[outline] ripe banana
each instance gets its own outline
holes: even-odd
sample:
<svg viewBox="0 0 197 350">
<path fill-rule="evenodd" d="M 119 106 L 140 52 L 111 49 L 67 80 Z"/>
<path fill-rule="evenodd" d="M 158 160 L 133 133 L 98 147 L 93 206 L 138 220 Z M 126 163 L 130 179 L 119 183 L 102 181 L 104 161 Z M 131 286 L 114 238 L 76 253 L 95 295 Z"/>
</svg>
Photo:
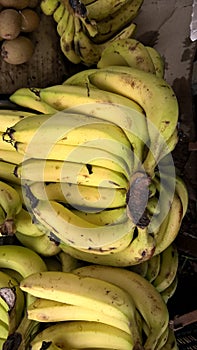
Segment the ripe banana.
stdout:
<svg viewBox="0 0 197 350">
<path fill-rule="evenodd" d="M 53 256 L 57 254 L 61 251 L 60 246 L 59 248 L 58 243 L 53 240 L 48 236 L 46 234 L 42 234 L 42 236 L 35 237 L 31 237 L 18 231 L 16 231 L 15 235 L 18 240 L 23 246 L 28 248 L 32 250 L 38 254 L 43 257 L 46 256 Z"/>
<path fill-rule="evenodd" d="M 39 182 L 35 182 L 29 185 L 30 190 L 34 196 L 40 200 L 52 200 L 63 203 L 68 204 L 75 208 L 83 208 L 84 211 L 87 208 L 90 212 L 91 208 L 93 209 L 116 208 L 125 206 L 126 200 L 126 195 L 127 191 L 124 189 L 115 189 L 104 187 L 97 187 L 91 186 L 91 192 L 89 186 L 66 183 L 53 182 L 49 183 Z"/>
<path fill-rule="evenodd" d="M 15 152 L 17 151 L 13 149 L 13 148 L 12 146 L 12 150 L 1 150 L 0 148 L 0 158 L 1 160 L 6 162 L 9 161 L 10 163 L 17 164 L 21 163 L 23 160 L 23 155 L 18 153 L 19 152 Z"/>
<path fill-rule="evenodd" d="M 106 2 L 105 0 L 100 0 L 102 1 L 95 1 L 91 3 L 86 5 L 87 14 L 89 19 L 91 20 L 95 20 L 96 22 L 104 19 L 105 17 L 107 22 L 107 17 L 108 17 L 119 10 L 123 5 L 127 3 L 127 0 L 110 0 Z"/>
<path fill-rule="evenodd" d="M 57 34 L 58 32 L 59 36 L 62 36 L 64 32 L 69 28 L 67 28 L 68 24 L 68 20 L 70 15 L 69 12 L 66 8 L 65 6 L 64 11 L 60 20 L 58 21 L 57 26 Z"/>
<path fill-rule="evenodd" d="M 64 272 L 70 272 L 74 269 L 78 267 L 83 265 L 83 262 L 73 257 L 67 253 L 61 250 L 58 254 L 58 258 L 60 262 L 61 266 L 61 270 Z"/>
<path fill-rule="evenodd" d="M 3 136 L 6 129 L 5 128 L 4 132 L 0 132 L 0 150 L 3 151 L 13 151 L 13 145 L 11 143 L 7 142 L 4 141 L 4 137 Z"/>
<path fill-rule="evenodd" d="M 0 160 L 0 177 L 1 181 L 5 181 L 11 184 L 21 185 L 19 184 L 21 183 L 20 179 L 16 178 L 15 174 L 14 176 L 14 171 L 16 164 L 15 164 Z"/>
<path fill-rule="evenodd" d="M 18 271 L 23 277 L 24 278 L 29 275 L 34 273 L 35 272 L 44 271 L 46 270 L 46 266 L 43 260 L 39 255 L 28 248 L 17 245 L 4 245 L 0 246 L 0 267 L 13 269 L 14 270 Z"/>
<path fill-rule="evenodd" d="M 51 322 L 74 321 L 90 321 L 99 322 L 110 325 L 117 328 L 122 330 L 131 335 L 131 331 L 129 327 L 129 320 L 127 323 L 120 320 L 107 315 L 102 312 L 97 311 L 90 309 L 86 307 L 69 304 L 64 303 L 53 300 L 49 300 L 41 298 L 36 298 L 32 304 L 28 306 L 27 313 L 29 319 L 41 322 Z"/>
<path fill-rule="evenodd" d="M 165 250 L 160 253 L 160 268 L 159 272 L 157 276 L 152 283 L 155 287 L 160 293 L 170 286 L 174 279 L 177 274 L 178 268 L 178 263 L 179 261 L 178 256 L 178 252 L 176 247 L 172 242 Z"/>
<path fill-rule="evenodd" d="M 145 45 L 144 45 L 139 41 L 133 38 L 126 39 L 121 39 L 117 41 L 111 42 L 102 52 L 101 57 L 97 64 L 97 68 L 105 68 L 109 66 L 128 66 L 148 72 L 155 74 L 155 67 Z"/>
<path fill-rule="evenodd" d="M 96 73 L 90 74 L 89 79 L 92 84 L 101 89 L 120 94 L 136 101 L 144 109 L 147 119 L 147 123 L 150 139 L 149 151 L 143 164 L 144 167 L 148 174 L 153 177 L 156 163 L 157 163 L 157 159 L 165 143 L 171 136 L 176 128 L 178 119 L 178 105 L 176 97 L 172 88 L 168 85 L 166 81 L 153 74 L 148 73 L 141 70 L 130 67 L 111 66 L 104 69 L 99 69 Z M 165 106 L 162 109 L 161 106 Z"/>
<path fill-rule="evenodd" d="M 38 225 L 35 224 L 33 220 L 33 215 L 27 209 L 23 208 L 22 208 L 19 213 L 15 216 L 15 220 L 16 230 L 24 235 L 32 237 L 30 239 L 35 237 L 39 237 L 40 238 L 43 234 L 43 232 L 39 229 Z"/>
<path fill-rule="evenodd" d="M 178 346 L 175 334 L 173 330 L 169 327 L 168 337 L 166 342 L 164 346 L 160 349 L 163 350 L 177 350 L 179 349 Z"/>
<path fill-rule="evenodd" d="M 89 164 L 111 169 L 111 170 L 120 172 L 129 179 L 130 175 L 130 171 L 127 164 L 124 159 L 114 155 L 114 154 L 99 148 L 95 149 L 94 147 L 82 146 L 78 145 L 78 146 L 71 145 L 55 144 L 49 151 L 49 152 L 46 156 L 47 160 L 69 161 L 69 158 L 73 163 L 85 164 Z M 20 164 L 23 160 L 23 156 L 25 159 L 30 158 L 34 158 L 41 159 L 44 157 L 40 151 L 40 143 L 32 147 L 28 147 L 28 144 L 17 142 L 16 141 L 15 146 L 17 152 L 13 151 L 14 155 L 17 153 L 20 161 L 16 162 L 15 160 L 15 164 Z M 0 151 L 0 157 L 2 152 Z M 132 163 L 132 160 L 129 162 Z M 103 144 L 104 146 L 104 139 Z"/>
<path fill-rule="evenodd" d="M 154 47 L 146 46 L 146 48 L 151 58 L 155 68 L 155 73 L 158 77 L 163 78 L 164 78 L 165 70 L 165 66 L 164 61 L 161 55 L 158 50 L 157 51 Z"/>
<path fill-rule="evenodd" d="M 7 336 L 8 338 L 9 332 L 9 328 L 7 324 L 0 319 L 0 339 L 2 339 L 6 340 Z"/>
<path fill-rule="evenodd" d="M 120 208 L 111 209 L 107 208 L 103 210 L 99 210 L 95 208 L 96 209 L 88 210 L 84 211 L 84 209 L 73 209 L 74 214 L 95 225 L 101 226 L 117 224 L 122 222 L 126 220 L 127 216 L 126 207 L 118 207 Z"/>
<path fill-rule="evenodd" d="M 177 288 L 178 282 L 178 278 L 177 274 L 174 278 L 174 279 L 168 287 L 161 292 L 160 293 L 162 297 L 166 304 L 167 304 L 169 299 L 173 296 Z"/>
<path fill-rule="evenodd" d="M 34 92 L 34 88 L 19 88 L 9 96 L 10 101 L 15 103 L 19 106 L 34 110 L 33 111 L 33 113 L 38 112 L 46 114 L 52 113 L 53 114 L 57 112 L 56 110 L 49 105 L 40 100 L 39 96 Z"/>
<path fill-rule="evenodd" d="M 64 348 L 68 347 L 74 349 L 85 348 L 89 348 L 93 346 L 95 348 L 100 349 L 102 348 L 122 350 L 128 350 L 132 349 L 133 345 L 133 341 L 131 337 L 125 332 L 109 325 L 104 324 L 96 322 L 80 321 L 73 321 L 69 322 L 62 322 L 48 327 L 44 330 L 36 335 L 34 339 L 31 342 L 31 350 L 40 350 L 43 343 L 47 344 L 49 341 L 49 346 L 51 341 L 56 345 L 61 344 Z"/>
<path fill-rule="evenodd" d="M 58 23 L 61 19 L 64 13 L 65 9 L 65 7 L 63 3 L 61 2 L 59 2 L 59 4 L 55 10 L 52 15 L 54 20 L 55 20 L 56 23 Z"/>
<path fill-rule="evenodd" d="M 160 268 L 160 255 L 162 254 L 158 254 L 151 257 L 147 262 L 148 266 L 147 267 L 147 272 L 145 276 L 146 279 L 151 283 L 153 283 L 156 277 L 158 276 Z"/>
<path fill-rule="evenodd" d="M 48 201 L 36 200 L 35 206 L 33 203 L 33 214 L 38 221 L 55 235 L 57 241 L 62 241 L 62 242 L 81 249 L 85 249 L 89 252 L 103 255 L 112 252 L 123 250 L 125 248 L 129 245 L 133 237 L 134 225 L 128 218 L 123 222 L 111 225 L 103 226 L 94 225 L 74 214 L 72 210 L 54 201 Z"/>
<path fill-rule="evenodd" d="M 68 13 L 67 26 L 66 30 L 63 32 L 60 38 L 60 46 L 63 53 L 68 60 L 74 64 L 78 64 L 81 62 L 81 58 L 80 57 L 76 51 L 74 45 L 74 39 L 76 35 L 75 23 L 75 19 L 71 13 Z"/>
<path fill-rule="evenodd" d="M 13 235 L 15 232 L 16 227 L 15 226 L 15 216 L 19 213 L 22 208 L 22 203 L 20 197 L 17 192 L 11 185 L 4 181 L 0 181 L 0 205 L 3 209 L 5 213 L 5 218 L 4 222 L 0 225 L 0 233 L 3 235 Z"/>
<path fill-rule="evenodd" d="M 97 26 L 98 34 L 93 38 L 92 39 L 95 43 L 99 44 L 100 43 L 106 43 L 110 39 L 114 40 L 113 39 L 115 35 L 128 25 L 132 24 L 132 20 L 136 17 L 140 9 L 143 2 L 142 0 L 127 0 L 121 7 L 121 8 L 109 16 L 108 19 L 104 18 L 98 22 L 97 21 Z M 131 35 L 128 35 L 124 37 L 127 38 L 131 37 Z"/>
<path fill-rule="evenodd" d="M 48 16 L 53 15 L 54 11 L 56 10 L 59 5 L 60 1 L 58 0 L 41 0 L 40 5 L 40 7 L 43 13 Z"/>
<path fill-rule="evenodd" d="M 102 313 L 112 318 L 117 319 L 125 324 L 125 322 L 130 326 L 131 332 L 133 332 L 132 327 L 135 327 L 135 311 L 133 299 L 121 288 L 113 284 L 98 278 L 79 276 L 73 273 L 58 271 L 44 271 L 46 272 L 32 274 L 20 282 L 20 288 L 27 293 L 35 297 L 52 300 L 89 309 L 91 309 L 95 314 Z"/>
<path fill-rule="evenodd" d="M 74 74 L 73 74 L 66 79 L 62 84 L 63 85 L 76 85 L 88 87 L 94 85 L 91 85 L 88 78 L 89 74 L 96 72 L 97 69 L 95 68 L 88 68 L 90 69 L 85 69 L 78 72 Z"/>
<path fill-rule="evenodd" d="M 0 112 L 0 120 L 1 124 L 0 126 L 1 132 L 4 132 L 8 126 L 9 128 L 20 120 L 26 117 L 30 116 L 35 115 L 32 111 L 32 113 L 30 112 L 17 110 L 1 109 Z M 1 150 L 1 146 L 0 148 Z"/>
<path fill-rule="evenodd" d="M 156 349 L 157 341 L 166 329 L 169 321 L 169 315 L 168 310 L 161 296 L 157 290 L 153 287 L 151 283 L 141 276 L 136 273 L 127 270 L 119 267 L 115 267 L 94 265 L 80 267 L 72 272 L 76 273 L 79 277 L 86 276 L 97 278 L 107 281 L 115 285 L 120 287 L 128 293 L 134 301 L 136 307 L 144 319 L 148 326 L 149 330 L 149 334 L 143 345 L 145 350 L 152 350 Z"/>
<path fill-rule="evenodd" d="M 186 184 L 182 178 L 180 176 L 176 175 L 175 184 L 175 192 L 179 197 L 181 201 L 182 205 L 183 213 L 183 217 L 184 217 L 186 213 L 188 208 L 188 204 L 189 198 L 188 192 Z"/>
</svg>

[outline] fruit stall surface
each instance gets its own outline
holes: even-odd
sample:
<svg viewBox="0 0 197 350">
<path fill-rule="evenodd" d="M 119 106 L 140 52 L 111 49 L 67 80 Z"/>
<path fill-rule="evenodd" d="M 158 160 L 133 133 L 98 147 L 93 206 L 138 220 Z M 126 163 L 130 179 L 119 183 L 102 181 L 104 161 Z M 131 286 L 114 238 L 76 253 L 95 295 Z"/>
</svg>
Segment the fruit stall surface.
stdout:
<svg viewBox="0 0 197 350">
<path fill-rule="evenodd" d="M 165 64 L 165 79 L 172 87 L 177 97 L 180 115 L 178 125 L 179 140 L 172 154 L 174 163 L 178 172 L 185 182 L 189 195 L 189 203 L 187 212 L 183 220 L 180 231 L 175 242 L 177 246 L 179 255 L 178 282 L 176 291 L 168 303 L 170 319 L 175 328 L 179 349 L 197 349 L 197 285 L 196 281 L 197 271 L 197 61 L 196 42 L 190 39 L 190 26 L 193 0 L 170 1 L 164 0 L 144 0 L 143 5 L 134 21 L 136 26 L 135 38 L 147 46 L 152 46 L 160 52 Z M 35 87 L 44 88 L 49 86 L 61 84 L 66 79 L 76 73 L 89 68 L 81 63 L 73 64 L 64 56 L 60 48 L 58 35 L 56 29 L 56 24 L 51 16 L 45 16 L 39 8 L 38 11 L 40 21 L 38 29 L 28 35 L 36 47 L 34 53 L 28 62 L 20 65 L 12 65 L 0 58 L 0 108 L 8 108 L 12 104 L 8 101 L 10 95 L 19 88 L 28 87 Z"/>
</svg>

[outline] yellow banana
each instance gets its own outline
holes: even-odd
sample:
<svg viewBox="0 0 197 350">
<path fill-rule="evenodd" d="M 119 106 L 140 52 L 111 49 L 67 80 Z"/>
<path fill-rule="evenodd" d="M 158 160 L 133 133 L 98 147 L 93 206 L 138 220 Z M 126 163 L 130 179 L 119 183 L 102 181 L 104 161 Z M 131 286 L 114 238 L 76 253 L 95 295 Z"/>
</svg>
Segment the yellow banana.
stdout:
<svg viewBox="0 0 197 350">
<path fill-rule="evenodd" d="M 14 171 L 16 164 L 10 163 L 9 162 L 0 160 L 0 179 L 3 181 L 10 182 L 8 183 L 13 184 L 20 185 L 21 182 L 20 179 L 16 178 L 15 174 L 14 176 Z"/>
<path fill-rule="evenodd" d="M 61 266 L 61 270 L 64 272 L 70 272 L 74 269 L 80 266 L 82 266 L 83 262 L 82 262 L 63 251 L 62 250 L 58 253 L 58 257 L 60 261 Z"/>
<path fill-rule="evenodd" d="M 173 296 L 176 290 L 178 283 L 178 276 L 177 274 L 174 278 L 174 279 L 168 287 L 161 292 L 160 293 L 162 297 L 166 304 L 167 304 L 169 299 Z"/>
<path fill-rule="evenodd" d="M 158 157 L 165 143 L 171 136 L 176 128 L 178 119 L 178 103 L 174 92 L 167 82 L 153 74 L 142 71 L 131 67 L 112 66 L 107 68 L 99 69 L 96 73 L 90 74 L 89 79 L 92 84 L 101 89 L 120 94 L 136 101 L 144 109 L 147 119 L 147 123 L 150 139 L 149 151 L 143 164 L 144 168 L 150 176 L 154 176 L 154 172 Z M 164 106 L 162 109 L 160 105 Z"/>
<path fill-rule="evenodd" d="M 147 272 L 145 276 L 145 277 L 148 281 L 152 283 L 158 275 L 159 274 L 160 266 L 160 254 L 159 254 L 151 257 L 147 262 L 148 266 L 147 268 Z"/>
<path fill-rule="evenodd" d="M 31 116 L 36 114 L 32 112 L 30 112 L 17 110 L 1 109 L 0 112 L 0 118 L 1 126 L 0 124 L 1 132 L 5 132 L 6 128 L 9 127 L 10 127 L 16 123 L 20 120 L 26 117 Z"/>
<path fill-rule="evenodd" d="M 0 150 L 3 151 L 11 151 L 13 152 L 14 148 L 13 150 L 13 145 L 9 142 L 4 141 L 4 136 L 3 136 L 5 131 L 7 130 L 5 128 L 4 132 L 0 132 Z"/>
<path fill-rule="evenodd" d="M 165 66 L 164 61 L 161 55 L 158 50 L 157 51 L 154 47 L 146 46 L 146 48 L 151 58 L 155 68 L 155 73 L 158 77 L 163 78 L 164 78 L 165 70 Z"/>
<path fill-rule="evenodd" d="M 169 331 L 167 340 L 165 344 L 161 349 L 162 350 L 177 350 L 179 349 L 178 346 L 176 338 L 174 331 L 170 328 L 169 327 Z"/>
<path fill-rule="evenodd" d="M 56 23 L 58 23 L 61 19 L 64 13 L 65 8 L 64 3 L 60 2 L 59 3 L 59 4 L 55 10 L 52 15 L 54 20 L 55 20 Z"/>
<path fill-rule="evenodd" d="M 148 262 L 150 259 L 149 260 L 141 262 L 141 263 L 127 267 L 130 270 L 141 275 L 143 277 L 145 277 L 147 272 L 148 266 Z"/>
<path fill-rule="evenodd" d="M 9 328 L 7 324 L 1 320 L 0 321 L 0 338 L 2 339 L 6 339 L 8 337 L 9 333 Z"/>
<path fill-rule="evenodd" d="M 58 32 L 59 36 L 62 36 L 63 34 L 68 28 L 67 29 L 69 16 L 70 15 L 69 12 L 66 8 L 65 6 L 64 11 L 62 15 L 60 20 L 58 21 L 57 26 L 57 34 Z"/>
<path fill-rule="evenodd" d="M 91 85 L 88 78 L 89 74 L 96 72 L 97 69 L 95 68 L 88 68 L 90 69 L 85 69 L 78 72 L 74 74 L 73 74 L 66 79 L 62 84 L 65 85 L 76 85 L 88 87 L 94 85 Z"/>
<path fill-rule="evenodd" d="M 35 205 L 34 203 L 33 213 L 37 220 L 44 226 L 51 231 L 57 240 L 80 249 L 85 249 L 90 252 L 104 255 L 114 251 L 118 251 L 122 250 L 129 245 L 133 237 L 134 225 L 128 218 L 123 222 L 111 225 L 103 226 L 95 225 L 75 215 L 71 209 L 67 208 L 61 204 L 54 201 L 47 201 L 37 200 Z"/>
<path fill-rule="evenodd" d="M 188 192 L 186 184 L 183 179 L 178 175 L 176 175 L 175 184 L 175 192 L 179 197 L 182 203 L 183 213 L 183 217 L 184 217 L 186 213 L 188 208 L 188 204 L 189 198 Z"/>
<path fill-rule="evenodd" d="M 21 233 L 27 236 L 31 236 L 30 240 L 35 237 L 39 237 L 40 238 L 43 234 L 43 232 L 39 229 L 38 225 L 35 224 L 33 220 L 33 216 L 27 209 L 23 208 L 22 208 L 20 212 L 16 215 L 15 220 L 16 230 Z"/>
<path fill-rule="evenodd" d="M 102 313 L 125 323 L 130 326 L 131 332 L 136 332 L 131 328 L 135 326 L 135 307 L 133 310 L 134 300 L 129 296 L 125 290 L 113 284 L 98 278 L 79 276 L 73 273 L 57 271 L 45 271 L 47 272 L 37 273 L 27 277 L 20 284 L 20 288 L 27 293 L 39 298 L 47 299 L 90 309 L 96 313 Z"/>
<path fill-rule="evenodd" d="M 63 53 L 68 60 L 74 64 L 78 64 L 81 62 L 81 58 L 80 57 L 76 51 L 74 45 L 74 39 L 76 34 L 75 31 L 75 19 L 71 13 L 69 13 L 69 16 L 67 20 L 67 27 L 65 31 L 63 33 L 60 38 L 60 46 Z"/>
<path fill-rule="evenodd" d="M 155 68 L 149 53 L 144 45 L 139 41 L 133 38 L 129 38 L 127 39 L 121 39 L 117 41 L 111 42 L 102 52 L 101 57 L 97 64 L 97 68 L 104 68 L 110 66 L 128 66 L 136 68 L 148 72 L 155 74 Z"/>
<path fill-rule="evenodd" d="M 62 265 L 60 261 L 59 255 L 60 253 L 57 255 L 53 256 L 43 257 L 43 259 L 47 267 L 47 270 L 54 271 L 62 271 Z"/>
<path fill-rule="evenodd" d="M 177 274 L 178 270 L 178 263 L 179 261 L 178 256 L 178 252 L 176 246 L 172 243 L 164 250 L 160 253 L 160 268 L 159 272 L 157 276 L 152 283 L 155 287 L 160 293 L 170 286 L 170 285 L 174 279 Z"/>
<path fill-rule="evenodd" d="M 41 0 L 40 5 L 40 7 L 43 13 L 48 16 L 53 15 L 54 11 L 56 10 L 59 5 L 60 1 L 58 0 Z"/>
<path fill-rule="evenodd" d="M 131 331 L 129 327 L 129 320 L 128 323 L 119 320 L 107 315 L 102 312 L 97 311 L 90 309 L 86 307 L 60 302 L 53 300 L 49 300 L 42 298 L 37 298 L 32 304 L 28 306 L 27 313 L 29 319 L 41 322 L 53 322 L 74 321 L 78 321 L 101 322 L 112 326 L 122 330 L 131 335 Z"/>
<path fill-rule="evenodd" d="M 44 232 L 42 236 L 35 237 L 37 236 L 31 237 L 18 231 L 16 231 L 15 235 L 18 240 L 23 246 L 28 248 L 32 250 L 38 254 L 43 257 L 46 256 L 53 256 L 57 254 L 61 251 L 60 246 L 59 248 L 58 243 L 53 240 L 45 234 L 44 235 Z"/>
<path fill-rule="evenodd" d="M 0 204 L 3 209 L 5 213 L 5 218 L 4 222 L 0 225 L 0 233 L 3 235 L 11 235 L 15 233 L 15 228 L 16 230 L 15 223 L 15 216 L 19 213 L 22 208 L 22 203 L 20 197 L 17 192 L 11 185 L 4 181 L 0 181 Z"/>
<path fill-rule="evenodd" d="M 91 192 L 89 186 L 66 183 L 53 182 L 49 183 L 39 182 L 35 182 L 29 185 L 30 190 L 34 196 L 40 200 L 53 200 L 67 204 L 68 204 L 75 208 L 87 208 L 90 210 L 91 208 L 96 209 L 113 208 L 124 207 L 126 203 L 126 195 L 127 191 L 124 189 L 115 189 L 104 187 L 97 187 L 91 186 Z M 31 232 L 30 228 L 28 232 Z"/>
<path fill-rule="evenodd" d="M 14 164 L 18 164 L 22 162 L 23 160 L 23 155 L 18 153 L 19 152 L 16 152 L 12 146 L 12 150 L 1 150 L 0 148 L 0 159 L 6 162 L 9 162 Z"/>
<path fill-rule="evenodd" d="M 115 285 L 120 287 L 124 290 L 129 294 L 130 294 L 138 310 L 146 322 L 148 326 L 150 331 L 148 336 L 145 340 L 143 346 L 145 350 L 152 350 L 156 349 L 156 345 L 159 338 L 163 333 L 168 325 L 169 319 L 169 315 L 167 307 L 158 291 L 152 286 L 152 284 L 143 277 L 138 274 L 119 267 L 115 267 L 94 265 L 80 267 L 72 272 L 76 273 L 79 277 L 86 276 L 97 278 L 99 278 L 102 280 L 107 281 Z"/>
<path fill-rule="evenodd" d="M 127 0 L 111 0 L 107 2 L 103 0 L 99 1 L 95 1 L 91 3 L 86 5 L 86 8 L 88 16 L 89 19 L 97 21 L 103 20 L 103 19 L 108 17 L 120 9 L 123 5 L 127 3 Z"/>
<path fill-rule="evenodd" d="M 143 2 L 142 0 L 128 0 L 130 1 L 126 1 L 124 5 L 118 10 L 109 16 L 108 19 L 104 18 L 98 22 L 97 23 L 97 27 L 98 33 L 93 39 L 95 43 L 105 43 L 107 40 L 112 39 L 113 41 L 114 36 L 129 24 L 132 24 L 132 20 L 136 17 L 140 9 Z M 131 37 L 131 35 L 128 35 L 124 37 L 127 38 Z"/>
<path fill-rule="evenodd" d="M 125 332 L 114 327 L 104 324 L 96 322 L 80 321 L 73 321 L 69 322 L 62 322 L 48 327 L 36 336 L 31 342 L 31 350 L 37 350 L 41 349 L 42 344 L 49 342 L 49 346 L 51 341 L 55 344 L 61 343 L 65 347 L 75 348 L 79 348 L 82 346 L 85 348 L 89 348 L 92 346 L 97 349 L 102 348 L 122 350 L 130 350 L 133 346 L 133 341 L 131 337 Z"/>
<path fill-rule="evenodd" d="M 41 101 L 39 97 L 34 90 L 34 88 L 19 88 L 14 92 L 10 95 L 9 99 L 13 102 L 20 106 L 33 110 L 33 113 L 38 112 L 46 114 L 53 113 L 53 114 L 57 112 L 56 110 L 49 105 L 42 101 Z"/>
<path fill-rule="evenodd" d="M 95 209 L 84 211 L 82 208 L 81 210 L 77 209 L 73 209 L 74 214 L 88 221 L 89 222 L 99 226 L 102 226 L 116 224 L 125 221 L 127 216 L 126 207 L 125 205 L 125 207 L 121 207 L 113 209 L 105 208 L 107 209 L 101 210 Z"/>
</svg>

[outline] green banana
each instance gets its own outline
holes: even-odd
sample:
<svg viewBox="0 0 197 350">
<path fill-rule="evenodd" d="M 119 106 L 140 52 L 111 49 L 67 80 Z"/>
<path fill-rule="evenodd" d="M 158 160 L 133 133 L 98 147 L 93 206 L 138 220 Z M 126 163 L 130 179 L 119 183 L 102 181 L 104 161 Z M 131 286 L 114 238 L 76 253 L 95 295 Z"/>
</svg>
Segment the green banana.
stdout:
<svg viewBox="0 0 197 350">
<path fill-rule="evenodd" d="M 16 226 L 15 225 L 15 216 L 19 213 L 22 208 L 22 203 L 20 197 L 17 192 L 11 185 L 4 181 L 0 181 L 0 204 L 3 209 L 5 213 L 5 218 L 4 222 L 0 225 L 0 233 L 3 235 L 11 235 L 15 233 Z"/>
<path fill-rule="evenodd" d="M 121 321 L 120 320 L 107 315 L 102 312 L 97 311 L 90 309 L 86 307 L 60 302 L 53 300 L 49 300 L 42 298 L 37 298 L 32 304 L 28 306 L 27 313 L 29 319 L 41 322 L 53 322 L 74 321 L 78 321 L 101 322 L 112 326 L 122 330 L 131 335 L 131 331 L 128 323 Z"/>
<path fill-rule="evenodd" d="M 55 20 L 56 23 L 58 23 L 61 19 L 64 13 L 65 9 L 65 7 L 63 3 L 61 2 L 59 2 L 59 4 L 55 10 L 52 15 L 54 20 Z"/>
<path fill-rule="evenodd" d="M 177 274 L 174 278 L 174 279 L 168 287 L 161 292 L 160 293 L 162 297 L 166 304 L 167 304 L 169 299 L 173 296 L 176 290 L 178 283 L 178 276 Z"/>
<path fill-rule="evenodd" d="M 40 5 L 40 7 L 43 13 L 48 16 L 53 15 L 54 11 L 56 10 L 59 5 L 60 1 L 58 0 L 41 0 Z"/>
<path fill-rule="evenodd" d="M 184 217 L 187 211 L 188 207 L 189 197 L 188 190 L 186 184 L 182 178 L 178 175 L 176 175 L 175 182 L 175 192 L 179 197 L 181 201 L 183 210 L 183 217 Z"/>
<path fill-rule="evenodd" d="M 178 119 L 178 103 L 174 92 L 167 82 L 153 74 L 145 72 L 141 70 L 130 67 L 111 66 L 106 68 L 100 69 L 95 73 L 89 75 L 90 82 L 98 88 L 112 92 L 118 93 L 131 99 L 136 101 L 145 111 L 150 139 L 149 151 L 143 164 L 144 168 L 150 176 L 154 177 L 154 172 L 158 157 L 165 143 L 171 136 L 176 128 Z"/>
<path fill-rule="evenodd" d="M 120 287 L 128 293 L 134 301 L 136 307 L 144 319 L 148 326 L 149 330 L 149 334 L 147 338 L 144 342 L 143 346 L 145 350 L 152 350 L 156 349 L 156 345 L 159 338 L 163 333 L 168 325 L 169 319 L 169 315 L 167 307 L 159 293 L 151 283 L 144 278 L 138 274 L 119 267 L 115 267 L 94 265 L 90 265 L 88 266 L 84 266 L 72 271 L 81 277 L 83 276 L 87 276 L 95 278 L 99 278 L 102 280 L 107 281 L 115 285 Z"/>
<path fill-rule="evenodd" d="M 1 181 L 5 181 L 10 183 L 11 185 L 13 184 L 20 185 L 21 183 L 20 179 L 16 178 L 15 174 L 14 176 L 14 171 L 16 164 L 10 163 L 9 162 L 0 160 L 0 177 Z"/>
<path fill-rule="evenodd" d="M 92 346 L 97 349 L 102 348 L 122 350 L 130 350 L 133 346 L 133 342 L 131 337 L 125 332 L 114 327 L 104 324 L 96 322 L 80 321 L 73 321 L 69 322 L 62 322 L 48 327 L 40 333 L 32 340 L 31 345 L 31 350 L 37 350 L 41 349 L 42 343 L 48 344 L 50 345 L 51 341 L 55 344 L 61 343 L 64 347 L 68 346 L 73 349 L 75 348 L 79 348 L 82 346 L 85 348 L 89 348 Z"/>
<path fill-rule="evenodd" d="M 62 34 L 60 38 L 60 46 L 63 53 L 68 60 L 74 64 L 78 64 L 81 62 L 81 58 L 80 57 L 76 51 L 74 47 L 74 39 L 76 35 L 75 23 L 75 19 L 71 13 L 69 13 L 69 16 L 67 20 L 67 27 L 65 31 Z"/>
<path fill-rule="evenodd" d="M 121 39 L 117 41 L 111 42 L 102 52 L 101 57 L 97 64 L 97 68 L 105 68 L 109 66 L 128 66 L 148 72 L 155 74 L 155 67 L 149 54 L 145 46 L 139 41 L 133 38 L 126 39 Z"/>
<path fill-rule="evenodd" d="M 86 9 L 88 14 L 88 18 L 91 20 L 95 20 L 96 22 L 104 19 L 108 17 L 119 10 L 123 5 L 127 3 L 127 0 L 110 0 L 106 2 L 105 0 L 100 0 L 102 1 L 95 1 L 91 3 L 86 5 Z"/>
<path fill-rule="evenodd" d="M 148 266 L 147 268 L 147 272 L 145 276 L 146 279 L 151 283 L 153 283 L 156 277 L 158 276 L 160 268 L 160 254 L 159 254 L 151 257 L 147 262 Z"/>
<path fill-rule="evenodd" d="M 155 68 L 155 73 L 158 77 L 163 78 L 164 78 L 165 70 L 165 66 L 164 61 L 161 55 L 158 50 L 157 51 L 154 47 L 146 46 L 146 48 L 151 58 Z"/>
<path fill-rule="evenodd" d="M 97 187 L 91 186 L 91 192 L 89 186 L 72 184 L 68 183 L 53 182 L 49 183 L 39 182 L 35 182 L 29 185 L 28 185 L 33 195 L 40 200 L 52 200 L 63 203 L 68 204 L 75 208 L 81 208 L 90 210 L 109 208 L 115 208 L 124 207 L 126 203 L 126 195 L 127 191 L 124 189 L 115 189 L 104 187 Z M 30 227 L 27 232 L 31 232 Z M 22 211 L 21 214 L 22 217 Z"/>
<path fill-rule="evenodd" d="M 60 20 L 58 21 L 57 26 L 57 32 L 59 35 L 60 36 L 64 35 L 63 34 L 68 28 L 67 29 L 68 24 L 68 20 L 70 15 L 68 10 L 65 7 L 64 12 Z"/>
</svg>

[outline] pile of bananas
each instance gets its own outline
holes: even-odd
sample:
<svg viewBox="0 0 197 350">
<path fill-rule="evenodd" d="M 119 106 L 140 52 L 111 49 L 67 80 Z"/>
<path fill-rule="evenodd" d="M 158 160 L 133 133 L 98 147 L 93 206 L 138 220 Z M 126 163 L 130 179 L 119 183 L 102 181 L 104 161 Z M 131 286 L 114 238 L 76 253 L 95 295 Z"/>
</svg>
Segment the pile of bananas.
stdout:
<svg viewBox="0 0 197 350">
<path fill-rule="evenodd" d="M 43 88 L 35 87 L 18 89 L 10 97 L 10 101 L 15 104 L 16 110 L 0 110 L 1 139 L 0 144 L 1 163 L 0 174 L 2 196 L 0 200 L 0 231 L 2 236 L 10 235 L 16 238 L 18 244 L 0 246 L 0 272 L 12 274 L 1 287 L 16 294 L 15 289 L 19 285 L 21 300 L 17 320 L 10 325 L 11 309 L 6 304 L 7 300 L 0 286 L 0 300 L 7 318 L 0 319 L 0 337 L 7 350 L 13 349 L 12 344 L 18 342 L 20 350 L 28 349 L 31 342 L 31 350 L 94 348 L 141 350 L 177 349 L 175 335 L 169 325 L 167 302 L 174 293 L 177 285 L 178 254 L 174 242 L 188 207 L 188 193 L 185 184 L 176 171 L 171 154 L 178 141 L 177 123 L 178 119 L 178 103 L 173 90 L 164 79 L 164 65 L 158 51 L 149 49 L 133 39 L 121 39 L 104 50 L 96 67 L 74 74 L 60 85 Z"/>
<path fill-rule="evenodd" d="M 174 333 L 169 324 L 169 315 L 166 302 L 173 294 L 176 288 L 178 255 L 174 244 L 169 247 L 162 253 L 151 259 L 146 267 L 146 273 L 139 273 L 128 269 L 94 264 L 88 265 L 61 250 L 59 253 L 46 257 L 44 244 L 43 251 L 40 255 L 35 250 L 22 245 L 0 245 L 0 348 L 9 350 L 16 349 L 20 350 L 29 349 L 33 350 L 56 349 L 104 349 L 152 349 L 178 349 Z M 169 276 L 166 281 L 166 272 Z"/>
<path fill-rule="evenodd" d="M 44 14 L 48 16 L 53 16 L 54 21 L 57 23 L 57 32 L 60 37 L 60 47 L 66 58 L 70 61 L 75 64 L 81 63 L 90 66 L 96 64 L 100 58 L 102 51 L 107 47 L 109 43 L 114 42 L 120 39 L 125 39 L 133 36 L 136 26 L 133 22 L 133 20 L 138 14 L 144 0 L 110 0 L 106 1 L 100 0 L 93 1 L 89 0 L 41 0 L 40 6 Z"/>
</svg>

